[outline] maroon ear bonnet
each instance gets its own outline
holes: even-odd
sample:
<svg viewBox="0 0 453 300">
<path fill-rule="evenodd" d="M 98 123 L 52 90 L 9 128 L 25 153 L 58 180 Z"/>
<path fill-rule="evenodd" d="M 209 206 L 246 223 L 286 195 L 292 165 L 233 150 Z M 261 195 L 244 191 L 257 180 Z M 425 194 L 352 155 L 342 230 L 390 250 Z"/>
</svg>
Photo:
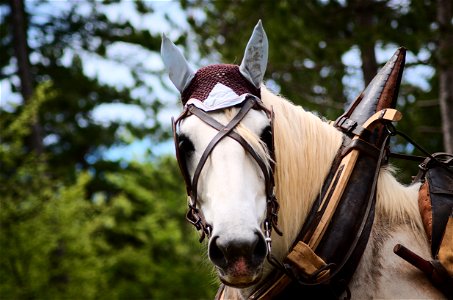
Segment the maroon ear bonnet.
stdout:
<svg viewBox="0 0 453 300">
<path fill-rule="evenodd" d="M 250 82 L 240 73 L 239 66 L 230 64 L 214 64 L 202 68 L 198 70 L 187 88 L 181 93 L 181 100 L 184 106 L 190 98 L 194 98 L 202 101 L 206 100 L 211 91 L 218 82 L 232 89 L 236 94 L 241 95 L 247 93 L 252 94 L 260 98 L 260 89 L 256 87 Z"/>
</svg>

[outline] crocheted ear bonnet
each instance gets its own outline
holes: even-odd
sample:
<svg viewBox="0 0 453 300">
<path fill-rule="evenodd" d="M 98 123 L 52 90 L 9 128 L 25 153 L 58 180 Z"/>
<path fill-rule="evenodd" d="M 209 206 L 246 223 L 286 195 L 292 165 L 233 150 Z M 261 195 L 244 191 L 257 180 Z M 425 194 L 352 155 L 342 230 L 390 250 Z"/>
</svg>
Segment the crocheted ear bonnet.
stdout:
<svg viewBox="0 0 453 300">
<path fill-rule="evenodd" d="M 243 59 L 240 66 L 227 64 L 218 64 L 212 65 L 202 68 L 195 72 L 191 68 L 182 54 L 176 46 L 164 35 L 162 38 L 161 53 L 164 64 L 168 71 L 170 79 L 181 94 L 181 100 L 184 105 L 194 104 L 205 110 L 215 110 L 236 105 L 243 101 L 248 97 L 255 97 L 260 98 L 260 84 L 262 83 L 267 64 L 268 54 L 268 41 L 260 20 L 254 29 L 245 50 Z"/>
<path fill-rule="evenodd" d="M 181 94 L 182 103 L 185 105 L 189 99 L 196 99 L 202 102 L 206 100 L 216 85 L 220 84 L 232 90 L 238 97 L 244 94 L 251 94 L 259 98 L 260 98 L 260 89 L 257 88 L 240 73 L 239 66 L 227 64 L 216 64 L 200 68 L 195 74 L 190 83 Z"/>
</svg>

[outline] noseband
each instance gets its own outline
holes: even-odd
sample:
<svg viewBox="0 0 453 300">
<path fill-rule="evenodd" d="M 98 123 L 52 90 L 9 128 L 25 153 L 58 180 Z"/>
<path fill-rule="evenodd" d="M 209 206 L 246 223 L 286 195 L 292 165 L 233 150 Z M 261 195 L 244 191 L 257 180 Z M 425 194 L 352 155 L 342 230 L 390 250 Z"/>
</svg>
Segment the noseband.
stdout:
<svg viewBox="0 0 453 300">
<path fill-rule="evenodd" d="M 200 243 L 206 236 L 210 237 L 212 230 L 212 226 L 207 223 L 201 211 L 197 206 L 198 193 L 197 192 L 198 182 L 202 169 L 215 146 L 224 138 L 228 136 L 236 141 L 254 158 L 264 175 L 266 197 L 267 207 L 266 218 L 264 222 L 265 235 L 268 249 L 270 253 L 270 245 L 271 241 L 270 236 L 273 227 L 280 236 L 281 233 L 277 226 L 278 217 L 277 217 L 279 206 L 276 198 L 274 189 L 275 185 L 274 178 L 275 159 L 273 137 L 273 111 L 266 108 L 259 98 L 250 96 L 243 102 L 239 111 L 233 119 L 225 126 L 217 121 L 204 111 L 192 104 L 185 106 L 184 110 L 176 120 L 172 120 L 173 132 L 177 160 L 186 185 L 189 209 L 185 218 L 201 232 Z M 210 142 L 204 151 L 195 170 L 193 178 L 191 180 L 187 167 L 183 151 L 180 147 L 180 140 L 178 134 L 179 123 L 185 118 L 194 115 L 211 127 L 219 131 Z M 264 111 L 270 120 L 272 138 L 267 146 L 270 153 L 271 161 L 270 160 L 271 169 L 267 168 L 266 164 L 249 143 L 240 135 L 234 130 L 252 108 L 259 110 Z"/>
</svg>

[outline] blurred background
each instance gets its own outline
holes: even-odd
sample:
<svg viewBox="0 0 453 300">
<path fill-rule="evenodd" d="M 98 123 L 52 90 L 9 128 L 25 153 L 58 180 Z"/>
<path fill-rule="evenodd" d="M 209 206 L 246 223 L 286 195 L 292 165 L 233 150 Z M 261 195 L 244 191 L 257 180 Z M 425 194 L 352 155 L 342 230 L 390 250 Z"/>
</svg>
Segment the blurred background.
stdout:
<svg viewBox="0 0 453 300">
<path fill-rule="evenodd" d="M 240 63 L 245 46 L 258 19 L 262 19 L 269 41 L 269 62 L 265 79 L 268 87 L 326 119 L 336 119 L 355 98 L 400 45 L 408 49 L 405 71 L 398 101 L 398 108 L 404 116 L 397 128 L 412 137 L 429 151 L 453 151 L 453 41 L 452 0 L 375 1 L 371 0 L 315 1 L 186 1 L 70 1 L 0 0 L 0 81 L 0 299 L 212 299 L 218 285 L 205 258 L 205 246 L 198 243 L 197 233 L 185 221 L 186 200 L 184 186 L 173 153 L 170 118 L 181 110 L 178 93 L 170 83 L 159 54 L 161 34 L 165 33 L 178 45 L 195 69 L 211 63 Z M 417 171 L 417 163 L 396 161 L 400 179 L 407 183 Z M 397 152 L 420 154 L 413 146 L 397 138 L 392 141 L 392 149 Z"/>
</svg>

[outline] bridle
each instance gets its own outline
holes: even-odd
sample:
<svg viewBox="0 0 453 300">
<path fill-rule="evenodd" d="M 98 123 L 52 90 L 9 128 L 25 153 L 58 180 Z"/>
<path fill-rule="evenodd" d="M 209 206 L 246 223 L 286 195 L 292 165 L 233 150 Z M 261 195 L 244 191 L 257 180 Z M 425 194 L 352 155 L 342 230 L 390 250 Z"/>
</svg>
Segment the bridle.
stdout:
<svg viewBox="0 0 453 300">
<path fill-rule="evenodd" d="M 266 217 L 264 221 L 265 237 L 269 254 L 271 246 L 271 231 L 273 227 L 277 233 L 281 235 L 281 233 L 277 226 L 279 205 L 275 195 L 275 183 L 274 179 L 275 159 L 273 136 L 273 122 L 274 116 L 273 111 L 265 107 L 261 100 L 257 96 L 250 95 L 242 102 L 238 112 L 227 125 L 223 125 L 216 120 L 203 110 L 192 104 L 186 105 L 180 116 L 175 121 L 172 117 L 172 124 L 177 160 L 186 185 L 189 208 L 185 218 L 201 232 L 200 243 L 206 236 L 210 237 L 212 230 L 212 226 L 206 222 L 202 212 L 197 206 L 198 192 L 198 183 L 201 172 L 209 156 L 217 144 L 227 136 L 233 139 L 241 145 L 254 159 L 260 168 L 264 176 L 266 199 L 267 208 Z M 211 127 L 219 131 L 210 142 L 204 151 L 198 163 L 194 173 L 193 178 L 191 178 L 187 168 L 186 157 L 184 151 L 180 146 L 179 125 L 182 120 L 191 115 L 194 115 Z M 271 159 L 269 169 L 267 165 L 250 144 L 239 134 L 234 130 L 252 108 L 265 112 L 270 121 L 270 133 L 271 137 L 266 143 Z"/>
</svg>

